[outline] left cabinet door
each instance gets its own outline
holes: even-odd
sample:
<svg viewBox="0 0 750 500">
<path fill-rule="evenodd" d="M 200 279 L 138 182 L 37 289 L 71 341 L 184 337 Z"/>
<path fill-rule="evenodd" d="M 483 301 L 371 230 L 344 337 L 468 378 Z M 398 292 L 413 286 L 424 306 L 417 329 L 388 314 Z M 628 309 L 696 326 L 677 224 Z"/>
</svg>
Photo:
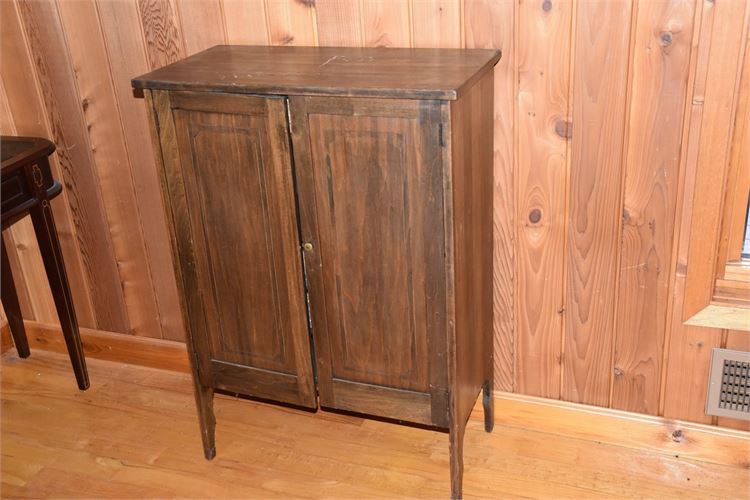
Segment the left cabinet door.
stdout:
<svg viewBox="0 0 750 500">
<path fill-rule="evenodd" d="M 285 99 L 204 92 L 154 92 L 154 100 L 163 164 L 162 181 L 172 226 L 173 244 L 187 330 L 194 355 L 195 375 L 201 385 L 309 407 L 317 406 L 309 339 L 285 103 Z"/>
</svg>

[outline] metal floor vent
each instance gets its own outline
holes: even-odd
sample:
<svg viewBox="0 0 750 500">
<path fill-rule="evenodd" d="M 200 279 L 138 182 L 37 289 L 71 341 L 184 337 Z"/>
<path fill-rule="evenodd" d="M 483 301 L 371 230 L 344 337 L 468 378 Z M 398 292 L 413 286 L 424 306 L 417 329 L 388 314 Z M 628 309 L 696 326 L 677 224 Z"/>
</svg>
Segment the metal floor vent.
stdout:
<svg viewBox="0 0 750 500">
<path fill-rule="evenodd" d="M 746 352 L 715 348 L 712 352 L 712 356 L 706 414 L 745 420 L 750 420 L 750 353 Z"/>
</svg>

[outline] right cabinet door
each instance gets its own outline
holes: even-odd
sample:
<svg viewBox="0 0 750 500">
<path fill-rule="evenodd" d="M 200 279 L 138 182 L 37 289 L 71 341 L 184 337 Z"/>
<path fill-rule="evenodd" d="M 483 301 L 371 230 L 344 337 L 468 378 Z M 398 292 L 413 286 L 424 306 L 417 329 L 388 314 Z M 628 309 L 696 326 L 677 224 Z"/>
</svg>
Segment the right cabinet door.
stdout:
<svg viewBox="0 0 750 500">
<path fill-rule="evenodd" d="M 444 143 L 441 102 L 393 99 L 291 97 L 290 102 L 294 158 L 300 210 L 305 270 L 308 282 L 320 400 L 322 406 L 441 426 L 447 425 L 446 286 L 444 196 Z"/>
</svg>

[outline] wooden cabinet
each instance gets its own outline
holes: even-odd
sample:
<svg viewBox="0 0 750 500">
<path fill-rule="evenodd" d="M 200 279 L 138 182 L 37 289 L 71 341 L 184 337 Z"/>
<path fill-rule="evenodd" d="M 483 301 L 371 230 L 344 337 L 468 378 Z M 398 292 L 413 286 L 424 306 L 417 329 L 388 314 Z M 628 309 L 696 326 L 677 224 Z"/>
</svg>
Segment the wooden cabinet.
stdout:
<svg viewBox="0 0 750 500">
<path fill-rule="evenodd" d="M 450 435 L 452 496 L 461 495 L 463 433 L 478 394 L 484 389 L 485 429 L 492 429 L 492 70 L 500 53 L 482 50 L 292 48 L 219 46 L 133 80 L 147 99 L 173 245 L 173 253 L 188 337 L 206 457 L 214 456 L 213 390 L 220 389 L 313 408 L 345 410 L 448 429 Z"/>
</svg>

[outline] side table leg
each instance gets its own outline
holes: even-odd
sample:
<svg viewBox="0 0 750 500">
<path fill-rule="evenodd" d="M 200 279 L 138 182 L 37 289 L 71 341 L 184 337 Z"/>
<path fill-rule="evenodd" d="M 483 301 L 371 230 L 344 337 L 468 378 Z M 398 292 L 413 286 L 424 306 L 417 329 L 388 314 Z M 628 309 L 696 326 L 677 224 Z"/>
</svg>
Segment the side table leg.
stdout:
<svg viewBox="0 0 750 500">
<path fill-rule="evenodd" d="M 0 270 L 1 275 L 1 290 L 0 295 L 7 318 L 12 337 L 19 357 L 26 358 L 30 355 L 30 351 L 21 312 L 13 277 L 11 271 L 5 240 L 3 234 L 1 253 L 2 266 Z"/>
<path fill-rule="evenodd" d="M 31 217 L 50 286 L 66 344 L 78 385 L 79 389 L 84 390 L 89 387 L 89 380 L 79 330 L 60 247 L 53 216 L 49 200 L 45 200 L 31 209 Z"/>
</svg>

